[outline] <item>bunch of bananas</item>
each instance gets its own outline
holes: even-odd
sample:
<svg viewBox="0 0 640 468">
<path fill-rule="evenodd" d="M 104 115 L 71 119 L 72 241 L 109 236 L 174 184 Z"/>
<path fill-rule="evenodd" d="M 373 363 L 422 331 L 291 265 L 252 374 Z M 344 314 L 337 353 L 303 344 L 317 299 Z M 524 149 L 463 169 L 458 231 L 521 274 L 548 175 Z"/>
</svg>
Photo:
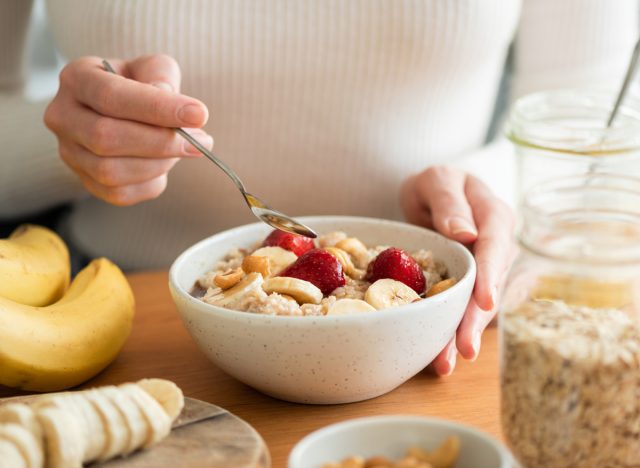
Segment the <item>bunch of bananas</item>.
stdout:
<svg viewBox="0 0 640 468">
<path fill-rule="evenodd" d="M 130 332 L 135 308 L 133 294 L 125 277 L 118 267 L 105 258 L 95 259 L 70 282 L 70 265 L 67 247 L 55 233 L 43 227 L 26 225 L 19 228 L 7 239 L 0 239 L 0 384 L 31 391 L 55 391 L 77 385 L 91 378 L 105 368 L 118 354 Z"/>
</svg>

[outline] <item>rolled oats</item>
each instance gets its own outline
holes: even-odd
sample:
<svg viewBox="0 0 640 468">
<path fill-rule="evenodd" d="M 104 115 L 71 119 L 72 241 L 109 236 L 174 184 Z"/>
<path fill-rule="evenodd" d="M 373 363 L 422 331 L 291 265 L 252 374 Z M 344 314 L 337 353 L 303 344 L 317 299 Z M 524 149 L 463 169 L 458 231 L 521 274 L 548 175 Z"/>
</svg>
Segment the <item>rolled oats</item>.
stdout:
<svg viewBox="0 0 640 468">
<path fill-rule="evenodd" d="M 520 461 L 527 467 L 640 467 L 640 327 L 633 317 L 618 309 L 598 309 L 565 304 L 559 301 L 540 300 L 527 302 L 514 310 L 506 312 L 503 318 L 502 413 L 503 430 Z"/>
</svg>

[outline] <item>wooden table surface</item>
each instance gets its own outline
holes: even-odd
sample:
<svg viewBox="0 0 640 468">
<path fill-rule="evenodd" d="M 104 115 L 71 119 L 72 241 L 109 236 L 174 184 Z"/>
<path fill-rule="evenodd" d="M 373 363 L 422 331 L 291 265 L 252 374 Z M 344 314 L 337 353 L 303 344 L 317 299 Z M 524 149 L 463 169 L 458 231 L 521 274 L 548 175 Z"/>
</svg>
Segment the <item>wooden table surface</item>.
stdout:
<svg viewBox="0 0 640 468">
<path fill-rule="evenodd" d="M 228 376 L 208 361 L 189 336 L 169 295 L 166 272 L 137 273 L 129 276 L 137 302 L 137 312 L 132 334 L 116 361 L 98 376 L 83 386 L 95 386 L 132 381 L 145 377 L 160 377 L 175 381 L 183 390 L 185 395 L 207 401 L 226 409 L 253 425 L 265 440 L 270 450 L 274 468 L 284 468 L 290 451 L 297 441 L 310 432 L 329 424 L 357 417 L 388 414 L 406 414 L 430 416 L 454 420 L 477 427 L 500 438 L 498 362 L 496 330 L 491 327 L 485 334 L 481 355 L 475 363 L 459 361 L 456 371 L 451 377 L 438 378 L 426 372 L 422 372 L 400 387 L 386 395 L 365 402 L 330 406 L 317 406 L 288 403 L 263 395 Z M 17 391 L 0 386 L 0 397 L 19 395 Z"/>
</svg>

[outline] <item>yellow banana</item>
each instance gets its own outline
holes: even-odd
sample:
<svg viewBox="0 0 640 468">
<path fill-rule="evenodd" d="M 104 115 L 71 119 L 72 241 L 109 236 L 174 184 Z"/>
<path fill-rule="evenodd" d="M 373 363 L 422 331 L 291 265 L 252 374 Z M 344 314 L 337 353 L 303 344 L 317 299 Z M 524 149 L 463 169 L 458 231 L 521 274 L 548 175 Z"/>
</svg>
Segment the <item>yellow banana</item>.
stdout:
<svg viewBox="0 0 640 468">
<path fill-rule="evenodd" d="M 45 306 L 53 303 L 61 297 L 69 285 L 70 277 L 70 268 L 69 255 L 66 245 L 54 232 L 46 228 L 32 225 L 24 225 L 15 230 L 8 239 L 0 239 L 0 296 L 16 302 L 33 306 Z"/>
<path fill-rule="evenodd" d="M 135 308 L 133 295 L 127 280 L 118 267 L 106 259 L 102 258 L 93 261 L 78 274 L 65 294 L 59 301 L 46 307 L 35 307 L 22 304 L 0 297 L 0 384 L 32 391 L 55 391 L 77 385 L 91 378 L 107 366 L 117 355 L 130 332 Z"/>
</svg>

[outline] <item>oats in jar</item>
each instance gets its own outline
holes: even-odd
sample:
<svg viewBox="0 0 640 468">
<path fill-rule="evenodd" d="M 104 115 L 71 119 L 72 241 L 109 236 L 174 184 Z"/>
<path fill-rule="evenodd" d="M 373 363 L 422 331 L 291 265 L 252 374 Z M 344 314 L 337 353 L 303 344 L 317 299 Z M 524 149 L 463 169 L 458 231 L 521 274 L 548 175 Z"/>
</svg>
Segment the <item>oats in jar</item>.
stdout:
<svg viewBox="0 0 640 468">
<path fill-rule="evenodd" d="M 600 309 L 571 305 L 558 301 L 539 300 L 527 302 L 505 314 L 503 319 L 502 406 L 502 422 L 505 435 L 522 463 L 529 467 L 612 467 L 637 466 L 640 456 L 640 332 L 640 326 L 624 311 L 616 309 Z"/>
</svg>

